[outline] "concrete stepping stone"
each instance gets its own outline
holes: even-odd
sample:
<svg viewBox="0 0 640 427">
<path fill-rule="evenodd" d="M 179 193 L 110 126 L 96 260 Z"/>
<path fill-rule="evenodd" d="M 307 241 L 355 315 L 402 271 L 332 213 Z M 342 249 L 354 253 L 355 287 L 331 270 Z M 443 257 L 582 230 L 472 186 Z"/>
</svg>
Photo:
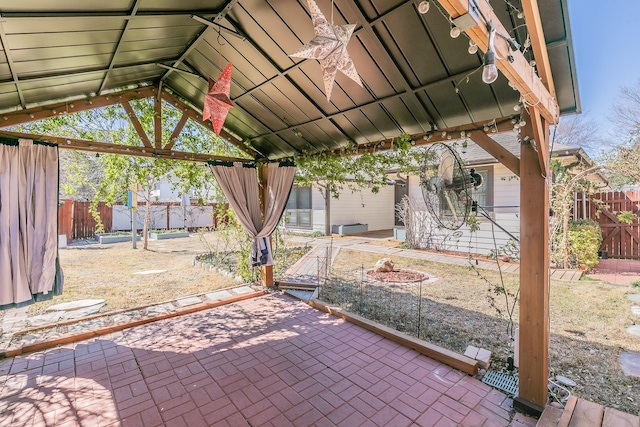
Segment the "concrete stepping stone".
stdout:
<svg viewBox="0 0 640 427">
<path fill-rule="evenodd" d="M 640 336 L 640 325 L 632 325 L 627 328 L 627 332 L 632 335 L 639 336 Z"/>
<path fill-rule="evenodd" d="M 633 301 L 634 302 L 640 303 L 640 294 L 628 294 L 627 296 L 629 300 Z"/>
<path fill-rule="evenodd" d="M 38 327 L 50 324 L 57 323 L 63 316 L 65 312 L 59 311 L 54 312 L 30 317 L 26 319 L 27 326 L 34 327 Z"/>
<path fill-rule="evenodd" d="M 179 307 L 184 307 L 201 303 L 203 301 L 198 297 L 193 296 L 195 297 L 190 297 L 177 300 L 176 302 Z"/>
<path fill-rule="evenodd" d="M 132 274 L 137 275 L 145 275 L 154 274 L 158 274 L 168 271 L 166 270 L 148 270 L 146 271 L 135 272 Z"/>
<path fill-rule="evenodd" d="M 169 303 L 164 303 L 166 304 L 162 304 L 154 306 L 148 307 L 144 309 L 145 315 L 150 316 L 167 313 L 168 312 L 175 311 L 175 307 L 173 304 Z"/>
<path fill-rule="evenodd" d="M 76 310 L 100 304 L 104 305 L 105 301 L 104 299 L 88 299 L 84 300 L 73 301 L 54 305 L 48 307 L 46 311 L 69 311 Z"/>
<path fill-rule="evenodd" d="M 214 292 L 205 294 L 206 297 L 210 300 L 216 301 L 231 297 L 233 295 L 229 292 L 227 291 L 216 291 L 218 292 Z"/>
<path fill-rule="evenodd" d="M 624 373 L 631 376 L 640 377 L 640 354 L 635 352 L 629 351 L 623 351 L 619 357 L 619 362 Z"/>
<path fill-rule="evenodd" d="M 631 309 L 632 314 L 636 316 L 640 317 L 640 306 L 632 306 Z"/>
<path fill-rule="evenodd" d="M 247 286 L 244 286 L 240 287 L 232 289 L 233 292 L 237 294 L 244 294 L 253 292 L 255 291 L 251 288 Z"/>
<path fill-rule="evenodd" d="M 62 319 L 77 319 L 83 317 L 89 316 L 99 312 L 101 308 L 105 306 L 105 302 L 87 307 L 69 311 L 62 312 L 63 314 Z"/>
</svg>

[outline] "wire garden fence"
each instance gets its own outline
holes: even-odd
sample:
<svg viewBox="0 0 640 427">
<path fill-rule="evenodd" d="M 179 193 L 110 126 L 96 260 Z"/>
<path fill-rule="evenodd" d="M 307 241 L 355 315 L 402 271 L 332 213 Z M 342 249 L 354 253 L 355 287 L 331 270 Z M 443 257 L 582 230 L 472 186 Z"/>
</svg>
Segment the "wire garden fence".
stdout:
<svg viewBox="0 0 640 427">
<path fill-rule="evenodd" d="M 423 338 L 426 332 L 424 325 L 427 320 L 426 311 L 428 307 L 428 301 L 423 296 L 423 288 L 431 280 L 427 277 L 411 282 L 384 282 L 370 278 L 367 273 L 372 270 L 361 265 L 343 270 L 331 267 L 326 269 L 326 273 L 320 280 L 319 299 L 348 311 L 418 338 Z M 330 265 L 330 261 L 319 259 L 319 264 Z"/>
</svg>

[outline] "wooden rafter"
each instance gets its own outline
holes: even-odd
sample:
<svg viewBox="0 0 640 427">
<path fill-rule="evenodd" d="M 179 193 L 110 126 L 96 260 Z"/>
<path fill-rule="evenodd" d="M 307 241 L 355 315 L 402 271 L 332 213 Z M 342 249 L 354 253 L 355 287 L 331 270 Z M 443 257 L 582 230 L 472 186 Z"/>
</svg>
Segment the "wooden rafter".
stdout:
<svg viewBox="0 0 640 427">
<path fill-rule="evenodd" d="M 486 122 L 479 122 L 439 130 L 435 132 L 422 132 L 410 135 L 411 140 L 413 141 L 412 145 L 417 146 L 427 145 L 439 142 L 446 142 L 452 139 L 457 139 L 462 131 L 472 139 L 476 133 L 483 133 L 486 126 L 496 133 L 505 132 L 513 130 L 513 125 L 510 117 L 496 119 L 491 121 L 491 125 Z M 369 150 L 382 151 L 391 149 L 396 139 L 395 137 L 386 139 L 370 144 L 361 144 L 357 147 L 359 151 L 352 154 L 360 154 Z M 319 152 L 317 154 L 336 151 L 336 149 Z M 491 140 L 496 145 L 500 145 L 496 142 Z"/>
<path fill-rule="evenodd" d="M 522 0 L 521 2 L 531 41 L 531 47 L 533 51 L 539 76 L 547 88 L 552 97 L 556 97 L 555 89 L 545 40 L 538 5 L 538 0 Z"/>
<path fill-rule="evenodd" d="M 559 116 L 559 108 L 556 99 L 550 92 L 524 56 L 520 51 L 510 51 L 508 43 L 498 36 L 495 43 L 496 57 L 496 64 L 499 69 L 519 91 L 528 104 L 537 106 L 540 110 L 540 114 L 550 123 L 557 124 Z M 467 35 L 477 44 L 479 48 L 486 52 L 488 47 L 489 35 L 487 24 L 491 22 L 498 34 L 508 35 L 507 31 L 487 1 L 476 1 L 480 15 L 478 24 L 466 30 Z M 469 0 L 437 0 L 453 19 L 469 13 Z M 542 30 L 536 27 L 534 23 L 529 23 L 529 33 Z M 540 33 L 534 36 L 544 40 L 544 36 Z M 513 61 L 508 60 L 511 55 Z"/>
<path fill-rule="evenodd" d="M 477 131 L 471 133 L 470 138 L 472 140 L 480 147 L 485 150 L 517 176 L 520 176 L 520 159 L 512 153 L 499 144 L 483 132 Z"/>
<path fill-rule="evenodd" d="M 154 98 L 154 145 L 156 149 L 162 148 L 162 102 L 161 98 L 158 93 Z"/>
<path fill-rule="evenodd" d="M 122 106 L 126 112 L 130 121 L 134 127 L 142 142 L 145 147 L 149 148 L 153 148 L 149 138 L 144 129 L 128 100 L 124 99 L 121 103 Z"/>
<path fill-rule="evenodd" d="M 170 150 L 172 149 L 174 145 L 176 140 L 180 134 L 185 125 L 189 119 L 189 115 L 187 114 L 183 114 L 180 119 L 173 131 L 169 139 L 169 142 L 165 145 L 164 149 Z"/>
<path fill-rule="evenodd" d="M 212 160 L 218 160 L 234 162 L 245 162 L 250 159 L 242 158 L 175 151 L 168 149 L 156 149 L 152 147 L 135 146 L 131 146 L 78 139 L 12 132 L 0 131 L 0 135 L 8 137 L 29 139 L 48 142 L 56 144 L 62 149 L 73 149 L 75 150 L 109 154 L 118 154 L 142 157 L 152 157 L 165 159 L 191 161 L 198 162 L 206 162 Z"/>
<path fill-rule="evenodd" d="M 44 105 L 22 110 L 0 114 L 0 127 L 10 126 L 37 121 L 63 114 L 69 114 L 117 104 L 124 99 L 130 100 L 147 98 L 153 96 L 156 90 L 154 87 L 143 87 L 145 88 L 132 89 L 124 91 L 111 93 L 99 96 Z"/>
<path fill-rule="evenodd" d="M 536 107 L 531 107 L 529 113 L 529 119 L 531 122 L 533 134 L 536 145 L 539 163 L 542 173 L 545 177 L 549 175 L 549 169 L 550 165 L 549 160 L 549 145 L 548 141 L 549 129 L 547 122 L 540 115 Z"/>
</svg>

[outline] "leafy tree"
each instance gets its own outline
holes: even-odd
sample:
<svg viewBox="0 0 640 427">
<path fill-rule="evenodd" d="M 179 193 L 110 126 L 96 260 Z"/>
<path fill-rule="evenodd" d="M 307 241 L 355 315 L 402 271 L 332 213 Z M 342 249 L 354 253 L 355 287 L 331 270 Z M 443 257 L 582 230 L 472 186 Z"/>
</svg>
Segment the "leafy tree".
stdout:
<svg viewBox="0 0 640 427">
<path fill-rule="evenodd" d="M 600 190 L 589 177 L 593 174 L 600 173 L 608 177 L 609 183 L 612 187 L 640 181 L 640 152 L 627 144 L 620 144 L 613 147 L 592 165 L 580 164 L 565 166 L 556 159 L 552 160 L 551 167 L 553 178 L 551 193 L 551 208 L 554 214 L 551 219 L 550 225 L 553 262 L 566 268 L 571 266 L 570 259 L 576 259 L 570 255 L 571 242 L 569 234 L 570 230 L 570 220 L 574 203 L 574 193 L 583 192 L 590 194 Z M 623 220 L 626 213 L 621 213 Z"/>
<path fill-rule="evenodd" d="M 414 148 L 409 134 L 401 134 L 393 143 L 390 150 L 380 151 L 376 146 L 360 147 L 351 142 L 340 150 L 312 155 L 305 155 L 295 159 L 298 170 L 295 181 L 299 185 L 309 186 L 313 185 L 324 190 L 323 195 L 327 203 L 330 197 L 339 198 L 340 192 L 346 188 L 356 191 L 367 188 L 376 193 L 384 186 L 388 185 L 388 170 L 397 170 L 404 173 L 410 171 L 415 173 L 423 152 Z M 326 218 L 326 225 L 330 224 L 330 218 Z"/>
</svg>

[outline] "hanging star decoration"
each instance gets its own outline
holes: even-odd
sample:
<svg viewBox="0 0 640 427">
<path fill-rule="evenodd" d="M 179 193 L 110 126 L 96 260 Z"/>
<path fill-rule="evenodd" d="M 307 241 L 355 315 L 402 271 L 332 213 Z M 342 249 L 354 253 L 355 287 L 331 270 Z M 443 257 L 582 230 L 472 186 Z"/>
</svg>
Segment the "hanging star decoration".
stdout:
<svg viewBox="0 0 640 427">
<path fill-rule="evenodd" d="M 216 135 L 219 135 L 229 110 L 234 105 L 230 99 L 230 89 L 232 64 L 230 61 L 220 75 L 217 81 L 209 78 L 209 88 L 204 100 L 203 117 L 203 121 L 210 117 Z"/>
<path fill-rule="evenodd" d="M 317 59 L 320 61 L 327 100 L 330 101 L 332 90 L 337 72 L 339 70 L 362 87 L 362 82 L 348 53 L 346 47 L 356 26 L 355 24 L 341 25 L 330 25 L 320 10 L 314 0 L 308 0 L 308 4 L 311 15 L 314 28 L 315 36 L 312 40 L 290 55 L 291 57 Z"/>
</svg>

